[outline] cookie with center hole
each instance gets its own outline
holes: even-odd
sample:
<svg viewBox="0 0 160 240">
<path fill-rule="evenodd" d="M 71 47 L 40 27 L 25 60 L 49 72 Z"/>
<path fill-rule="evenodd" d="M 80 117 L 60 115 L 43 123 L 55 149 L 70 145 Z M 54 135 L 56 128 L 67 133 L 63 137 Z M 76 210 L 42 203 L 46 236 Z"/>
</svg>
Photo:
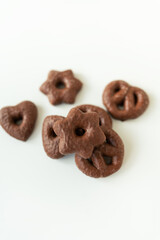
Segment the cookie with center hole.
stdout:
<svg viewBox="0 0 160 240">
<path fill-rule="evenodd" d="M 47 80 L 41 85 L 40 90 L 42 92 L 47 95 L 49 100 L 51 104 L 56 105 L 62 103 L 66 103 L 71 104 L 75 102 L 75 100 L 76 96 L 82 87 L 82 82 L 76 78 L 74 76 L 72 71 L 71 70 L 61 71 L 63 72 L 53 70 L 49 72 Z"/>
<path fill-rule="evenodd" d="M 64 119 L 64 117 L 55 115 L 51 116 L 47 116 L 44 120 L 42 130 L 42 136 L 43 146 L 46 153 L 50 158 L 57 159 L 62 158 L 63 156 L 59 151 L 59 143 L 60 139 L 59 138 L 56 134 L 54 130 L 54 126 L 55 122 L 59 121 Z"/>
<path fill-rule="evenodd" d="M 99 118 L 98 114 L 94 112 L 90 112 L 84 113 L 77 108 L 73 108 L 75 109 L 71 109 L 66 118 L 62 120 L 56 122 L 54 126 L 54 130 L 56 134 L 60 139 L 59 148 L 60 153 L 64 155 L 66 155 L 72 153 L 76 153 L 85 158 L 87 158 L 91 157 L 94 147 L 101 145 L 105 140 L 105 136 L 100 126 L 99 125 Z"/>
<path fill-rule="evenodd" d="M 0 124 L 7 133 L 13 137 L 19 140 L 25 141 L 29 138 L 33 131 L 37 117 L 37 108 L 34 103 L 33 103 L 29 101 L 24 101 L 15 106 L 11 106 L 5 107 L 0 110 Z"/>
</svg>

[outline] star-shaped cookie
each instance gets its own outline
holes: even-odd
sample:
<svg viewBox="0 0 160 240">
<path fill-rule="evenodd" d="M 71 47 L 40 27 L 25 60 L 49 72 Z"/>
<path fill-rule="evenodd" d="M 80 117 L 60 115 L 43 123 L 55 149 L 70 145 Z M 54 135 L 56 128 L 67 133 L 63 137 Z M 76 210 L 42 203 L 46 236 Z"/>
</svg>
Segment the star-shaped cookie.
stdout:
<svg viewBox="0 0 160 240">
<path fill-rule="evenodd" d="M 92 154 L 94 147 L 101 145 L 105 140 L 105 136 L 102 130 L 99 125 L 99 117 L 97 113 L 93 112 L 87 112 L 85 113 L 76 108 L 75 108 L 70 111 L 65 119 L 55 122 L 54 126 L 54 130 L 56 134 L 60 139 L 59 145 L 59 149 L 60 153 L 64 155 L 72 153 L 76 153 L 82 157 L 86 158 L 90 158 Z"/>
<path fill-rule="evenodd" d="M 82 85 L 81 81 L 75 78 L 72 71 L 70 70 L 63 71 L 61 72 L 52 70 L 52 71 L 49 72 L 47 80 L 41 85 L 40 90 L 42 92 L 47 95 L 49 100 L 51 104 L 56 105 L 62 103 L 62 102 L 71 104 L 75 102 L 75 99 L 77 94 L 80 90 L 82 86 Z"/>
</svg>

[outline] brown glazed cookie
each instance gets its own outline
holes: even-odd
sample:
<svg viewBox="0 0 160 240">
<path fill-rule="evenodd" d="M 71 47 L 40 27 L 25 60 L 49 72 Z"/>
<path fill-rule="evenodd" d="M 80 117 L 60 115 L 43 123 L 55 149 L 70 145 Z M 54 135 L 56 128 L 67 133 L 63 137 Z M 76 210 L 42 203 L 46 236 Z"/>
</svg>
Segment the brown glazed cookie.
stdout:
<svg viewBox="0 0 160 240">
<path fill-rule="evenodd" d="M 103 102 L 107 109 L 114 118 L 124 121 L 124 120 L 137 118 L 139 116 L 145 111 L 149 103 L 149 100 L 147 95 L 142 89 L 135 87 L 131 86 L 127 83 L 126 82 L 121 80 L 116 80 L 118 81 L 113 81 L 107 85 L 103 93 Z"/>
<path fill-rule="evenodd" d="M 33 103 L 29 101 L 25 101 L 15 106 L 11 106 L 2 108 L 0 111 L 0 123 L 4 130 L 13 137 L 20 140 L 25 141 L 28 139 L 32 132 L 34 128 L 35 123 L 37 118 L 37 109 L 34 103 Z"/>
<path fill-rule="evenodd" d="M 123 159 L 124 155 L 124 146 L 122 141 L 118 134 L 111 129 L 106 128 L 104 131 L 106 138 L 106 142 L 99 147 L 94 149 L 93 153 L 90 159 L 87 159 L 83 158 L 77 154 L 75 156 L 75 161 L 77 166 L 82 172 L 88 176 L 96 178 L 102 177 L 106 177 L 114 173 L 119 170 L 122 164 Z"/>
<path fill-rule="evenodd" d="M 112 128 L 112 122 L 111 118 L 107 112 L 103 109 L 97 106 L 91 105 L 82 105 L 75 107 L 81 110 L 81 111 L 85 113 L 88 112 L 96 112 L 99 116 L 99 125 L 102 127 Z"/>
<path fill-rule="evenodd" d="M 56 121 L 64 119 L 64 117 L 60 116 L 47 116 L 44 120 L 43 124 L 42 133 L 42 137 L 44 149 L 46 153 L 50 158 L 54 158 L 57 159 L 63 157 L 63 156 L 59 151 L 59 141 L 60 141 L 59 137 L 55 134 L 54 129 L 54 125 Z"/>
<path fill-rule="evenodd" d="M 99 126 L 99 117 L 97 113 L 93 112 L 84 113 L 78 109 L 76 108 L 75 108 L 70 111 L 65 119 L 58 121 L 54 124 L 54 130 L 56 134 L 56 135 L 60 137 L 59 149 L 60 153 L 64 155 L 72 153 L 76 153 L 85 158 L 87 158 L 91 157 L 94 147 L 97 146 L 101 145 L 105 140 L 105 136 L 103 132 Z"/>
<path fill-rule="evenodd" d="M 75 102 L 75 99 L 77 94 L 80 90 L 82 86 L 82 85 L 81 81 L 75 78 L 72 71 L 71 70 L 67 70 L 62 72 L 56 71 L 51 71 L 49 72 L 47 80 L 41 85 L 40 90 L 42 92 L 47 95 L 48 95 L 48 98 L 51 104 L 56 105 L 62 103 L 62 102 L 71 104 Z"/>
</svg>

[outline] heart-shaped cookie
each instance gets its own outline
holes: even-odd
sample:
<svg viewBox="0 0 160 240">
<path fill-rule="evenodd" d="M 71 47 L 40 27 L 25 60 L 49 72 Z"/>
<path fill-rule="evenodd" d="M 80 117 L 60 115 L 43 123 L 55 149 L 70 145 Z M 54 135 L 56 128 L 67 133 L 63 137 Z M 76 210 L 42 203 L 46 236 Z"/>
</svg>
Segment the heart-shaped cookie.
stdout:
<svg viewBox="0 0 160 240">
<path fill-rule="evenodd" d="M 34 103 L 33 103 L 29 101 L 24 101 L 15 106 L 11 106 L 5 107 L 0 110 L 0 124 L 8 134 L 15 138 L 20 140 L 25 141 L 28 139 L 32 132 L 33 131 L 37 116 L 37 108 Z"/>
</svg>

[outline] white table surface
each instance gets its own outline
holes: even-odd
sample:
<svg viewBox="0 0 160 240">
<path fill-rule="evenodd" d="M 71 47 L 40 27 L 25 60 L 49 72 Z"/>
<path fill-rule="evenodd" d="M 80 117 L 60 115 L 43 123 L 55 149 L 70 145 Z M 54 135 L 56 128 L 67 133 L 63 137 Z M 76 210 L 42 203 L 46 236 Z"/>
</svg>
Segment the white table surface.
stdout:
<svg viewBox="0 0 160 240">
<path fill-rule="evenodd" d="M 115 240 L 119 239 L 128 240 L 160 240 L 159 226 L 160 210 L 160 90 L 160 0 L 150 0 L 113 0 L 97 1 L 81 0 L 77 1 L 32 0 L 25 1 L 15 0 L 1 1 L 0 12 L 0 108 L 9 105 L 14 105 L 24 100 L 31 100 L 37 105 L 39 114 L 35 130 L 27 142 L 21 142 L 11 137 L 0 127 L 0 240 L 75 240 L 104 239 Z M 77 168 L 74 161 L 74 154 L 59 160 L 53 160 L 47 157 L 42 146 L 41 132 L 43 119 L 49 114 L 57 114 L 65 116 L 73 106 L 88 103 L 103 107 L 102 100 L 102 92 L 107 83 L 117 79 L 123 79 L 134 85 L 142 88 L 149 94 L 150 104 L 146 112 L 137 119 L 124 122 L 113 120 L 113 128 L 123 139 L 125 146 L 125 156 L 123 165 L 119 172 L 107 178 L 101 179 L 90 178 L 80 172 Z M 46 78 L 50 69 L 64 70 L 68 68 L 72 69 L 77 77 L 84 83 L 83 88 L 78 95 L 74 105 L 63 104 L 55 107 L 49 104 L 47 97 L 40 92 L 39 88 Z"/>
</svg>

